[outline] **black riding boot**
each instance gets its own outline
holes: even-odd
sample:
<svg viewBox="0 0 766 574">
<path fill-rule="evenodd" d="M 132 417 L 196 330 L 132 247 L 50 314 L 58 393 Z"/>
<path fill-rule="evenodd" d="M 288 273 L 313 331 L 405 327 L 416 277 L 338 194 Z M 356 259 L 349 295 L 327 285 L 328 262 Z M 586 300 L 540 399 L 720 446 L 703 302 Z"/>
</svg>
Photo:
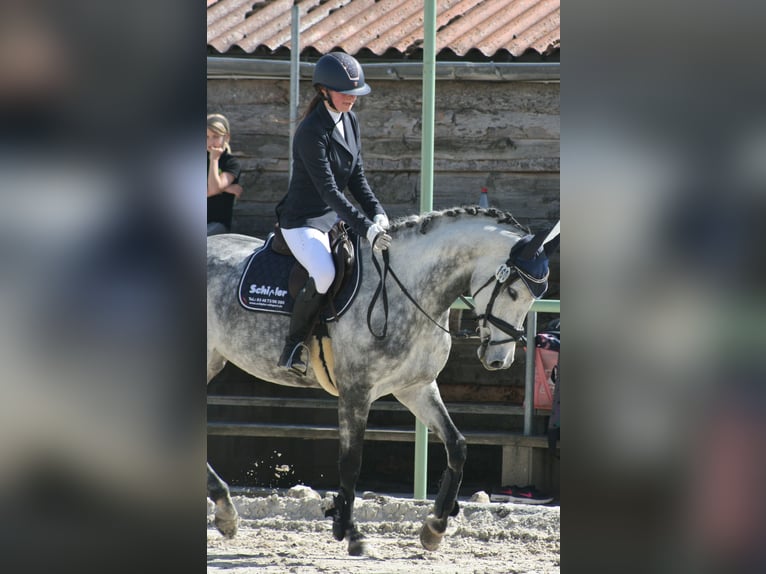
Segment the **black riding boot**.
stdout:
<svg viewBox="0 0 766 574">
<path fill-rule="evenodd" d="M 308 356 L 304 357 L 305 341 L 309 334 L 326 298 L 325 294 L 320 294 L 316 291 L 314 278 L 309 278 L 307 282 L 299 292 L 294 303 L 288 335 L 285 339 L 285 345 L 277 366 L 291 370 L 300 375 L 305 375 L 308 367 Z"/>
</svg>

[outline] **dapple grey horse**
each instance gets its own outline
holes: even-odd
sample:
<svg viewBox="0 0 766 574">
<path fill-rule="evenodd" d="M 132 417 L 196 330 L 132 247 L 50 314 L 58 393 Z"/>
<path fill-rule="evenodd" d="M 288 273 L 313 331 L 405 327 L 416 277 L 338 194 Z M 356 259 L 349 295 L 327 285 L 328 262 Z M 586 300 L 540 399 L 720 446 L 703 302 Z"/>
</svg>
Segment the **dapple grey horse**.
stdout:
<svg viewBox="0 0 766 574">
<path fill-rule="evenodd" d="M 558 243 L 559 237 L 543 245 L 549 238 L 547 230 L 532 237 L 508 213 L 466 206 L 393 221 L 389 231 L 394 241 L 388 251 L 388 313 L 384 313 L 381 295 L 368 318 L 368 309 L 382 279 L 371 263 L 373 254 L 365 242 L 357 255 L 363 260 L 365 271 L 355 303 L 336 321 L 327 324 L 334 352 L 334 372 L 338 395 L 340 488 L 328 515 L 333 517 L 333 536 L 340 541 L 347 538 L 350 555 L 364 554 L 364 541 L 352 518 L 355 488 L 360 469 L 364 436 L 371 402 L 390 393 L 441 439 L 446 448 L 447 463 L 432 510 L 421 530 L 420 541 L 426 549 L 436 550 L 446 530 L 449 516 L 458 513 L 457 498 L 467 451 L 465 439 L 453 423 L 441 399 L 436 378 L 447 362 L 452 341 L 447 328 L 449 309 L 460 295 L 473 294 L 482 342 L 477 352 L 482 365 L 491 371 L 511 366 L 517 341 L 523 337 L 522 324 L 536 296 L 540 296 L 547 286 L 548 256 Z M 311 368 L 303 378 L 276 367 L 290 319 L 284 315 L 247 311 L 237 301 L 236 290 L 247 259 L 264 241 L 234 233 L 208 237 L 207 323 L 208 327 L 207 369 L 209 382 L 229 361 L 259 379 L 295 387 L 321 387 Z M 236 534 L 238 517 L 225 482 L 208 466 L 208 492 L 216 507 L 215 521 L 218 528 L 226 537 Z M 402 287 L 395 286 L 390 277 L 395 275 Z"/>
</svg>

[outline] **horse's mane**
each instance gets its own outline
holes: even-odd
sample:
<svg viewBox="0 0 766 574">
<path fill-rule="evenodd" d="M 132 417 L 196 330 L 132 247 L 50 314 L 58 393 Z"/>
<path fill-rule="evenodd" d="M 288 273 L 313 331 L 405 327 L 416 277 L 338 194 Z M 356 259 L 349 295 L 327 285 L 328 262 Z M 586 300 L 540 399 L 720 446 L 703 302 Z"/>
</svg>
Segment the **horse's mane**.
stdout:
<svg viewBox="0 0 766 574">
<path fill-rule="evenodd" d="M 434 211 L 419 215 L 412 215 L 399 218 L 391 222 L 388 232 L 395 233 L 405 229 L 417 228 L 420 234 L 427 234 L 434 224 L 440 222 L 444 217 L 459 218 L 469 216 L 480 216 L 493 218 L 497 224 L 510 224 L 516 227 L 519 233 L 523 235 L 530 233 L 528 229 L 520 224 L 511 213 L 498 210 L 494 208 L 482 208 L 475 206 L 463 206 Z"/>
</svg>

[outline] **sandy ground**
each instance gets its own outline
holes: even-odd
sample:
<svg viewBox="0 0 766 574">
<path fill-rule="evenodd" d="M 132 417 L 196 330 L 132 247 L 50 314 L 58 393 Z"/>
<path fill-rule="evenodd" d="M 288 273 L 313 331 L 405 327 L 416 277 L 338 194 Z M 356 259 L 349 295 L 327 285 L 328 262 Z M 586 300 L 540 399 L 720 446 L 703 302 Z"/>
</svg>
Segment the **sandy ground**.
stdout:
<svg viewBox="0 0 766 574">
<path fill-rule="evenodd" d="M 208 572 L 224 572 L 228 574 L 283 573 L 305 574 L 310 573 L 443 574 L 498 573 L 558 573 L 560 569 L 560 507 L 499 503 L 461 501 L 461 513 L 452 519 L 441 547 L 435 552 L 426 551 L 419 542 L 419 529 L 433 502 L 365 493 L 356 499 L 355 518 L 366 539 L 368 553 L 362 557 L 348 557 L 345 542 L 336 542 L 332 536 L 330 519 L 324 517 L 324 508 L 330 503 L 333 492 L 322 496 L 305 486 L 265 496 L 233 496 L 234 502 L 240 512 L 241 522 L 239 531 L 234 539 L 224 539 L 212 524 L 212 514 L 208 514 L 207 555 Z"/>
</svg>

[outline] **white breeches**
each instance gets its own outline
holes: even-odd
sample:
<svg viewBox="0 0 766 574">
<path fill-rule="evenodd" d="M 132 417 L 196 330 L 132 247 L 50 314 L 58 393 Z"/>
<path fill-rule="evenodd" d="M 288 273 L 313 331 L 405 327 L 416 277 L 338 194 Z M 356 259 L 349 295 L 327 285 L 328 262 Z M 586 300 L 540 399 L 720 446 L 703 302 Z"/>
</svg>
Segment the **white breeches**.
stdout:
<svg viewBox="0 0 766 574">
<path fill-rule="evenodd" d="M 285 229 L 281 230 L 286 242 L 299 263 L 305 267 L 310 277 L 314 279 L 317 292 L 321 294 L 327 293 L 334 279 L 335 273 L 334 264 L 332 259 L 328 234 L 311 227 L 300 227 L 302 228 Z"/>
</svg>

